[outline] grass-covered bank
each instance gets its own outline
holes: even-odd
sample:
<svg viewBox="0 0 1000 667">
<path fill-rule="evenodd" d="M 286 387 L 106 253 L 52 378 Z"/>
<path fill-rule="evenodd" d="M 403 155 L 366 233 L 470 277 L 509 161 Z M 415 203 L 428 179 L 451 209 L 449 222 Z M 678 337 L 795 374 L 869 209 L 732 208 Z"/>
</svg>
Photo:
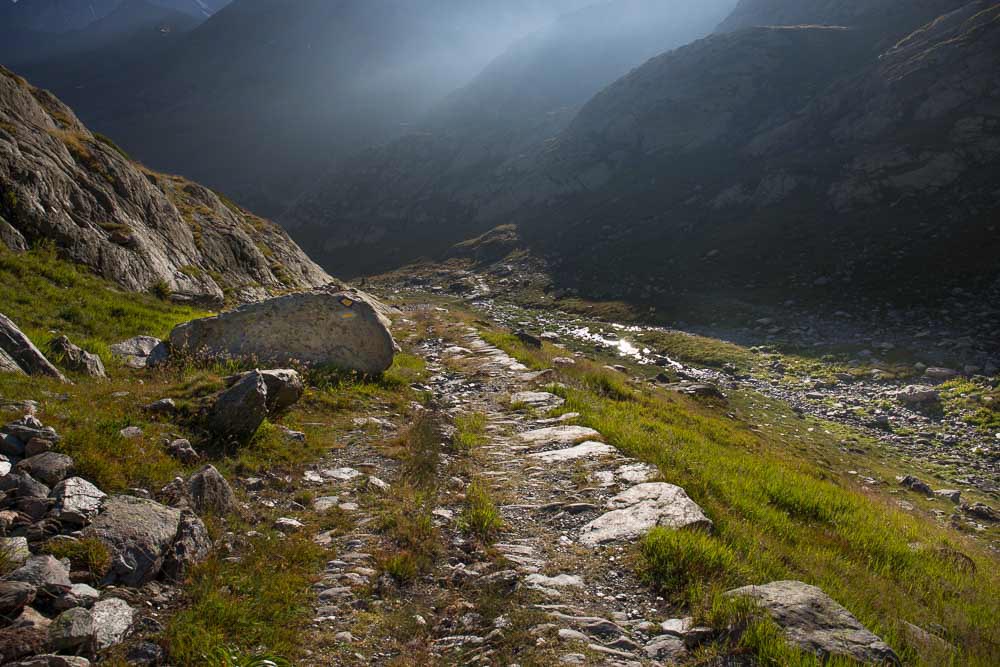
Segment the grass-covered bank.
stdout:
<svg viewBox="0 0 1000 667">
<path fill-rule="evenodd" d="M 664 594 L 697 615 L 720 621 L 718 591 L 742 585 L 794 578 L 819 586 L 899 651 L 907 664 L 995 665 L 1000 655 L 1000 610 L 995 558 L 972 540 L 955 531 L 901 510 L 887 494 L 842 479 L 778 437 L 778 428 L 757 428 L 732 405 L 704 404 L 645 386 L 634 386 L 622 375 L 581 359 L 574 367 L 559 367 L 557 379 L 566 386 L 552 388 L 567 399 L 564 411 L 582 413 L 582 423 L 598 430 L 625 453 L 657 465 L 666 481 L 682 486 L 706 511 L 716 526 L 712 534 L 653 532 L 638 548 L 641 566 L 652 584 Z M 541 352 L 526 348 L 512 336 L 486 331 L 484 336 L 535 368 L 550 368 L 550 359 L 566 352 L 547 345 Z M 761 633 L 747 635 L 758 653 L 773 664 L 789 664 L 778 642 L 766 641 Z M 954 656 L 941 645 L 917 645 L 905 623 L 929 629 L 959 649 Z M 838 445 L 830 436 L 829 451 L 838 452 Z"/>
<path fill-rule="evenodd" d="M 235 488 L 239 501 L 248 504 L 240 516 L 204 516 L 218 549 L 206 562 L 194 568 L 180 585 L 178 595 L 157 614 L 163 633 L 144 633 L 163 647 L 171 665 L 251 664 L 252 656 L 282 656 L 294 665 L 309 647 L 303 644 L 314 609 L 313 583 L 332 554 L 312 542 L 314 532 L 345 528 L 344 518 L 336 509 L 325 512 L 302 511 L 304 530 L 288 537 L 273 529 L 274 520 L 296 502 L 307 507 L 310 499 L 290 481 L 301 477 L 303 468 L 334 448 L 343 447 L 343 434 L 356 429 L 352 420 L 377 408 L 405 413 L 420 394 L 409 386 L 423 377 L 423 360 L 407 354 L 398 355 L 392 368 L 380 377 L 368 378 L 320 370 L 305 372 L 306 393 L 293 408 L 263 425 L 249 444 L 239 449 L 222 450 L 207 439 L 194 418 L 198 400 L 223 387 L 223 377 L 241 368 L 232 364 L 214 365 L 174 364 L 155 370 L 125 369 L 110 356 L 109 345 L 139 334 L 165 338 L 176 324 L 209 314 L 148 295 L 130 294 L 41 248 L 19 255 L 0 248 L 0 311 L 11 318 L 43 351 L 55 336 L 66 335 L 75 343 L 102 356 L 110 378 L 95 379 L 69 373 L 73 385 L 46 378 L 0 374 L 0 399 L 38 402 L 38 417 L 61 435 L 56 449 L 73 457 L 77 472 L 111 495 L 143 488 L 155 496 L 165 484 L 207 463 L 215 465 Z M 168 455 L 165 444 L 176 438 L 188 438 L 203 457 L 198 463 L 184 464 Z M 56 553 L 70 558 L 82 569 L 101 569 L 101 552 Z M 251 502 L 239 480 L 253 475 L 266 480 L 258 495 L 275 506 Z M 144 407 L 162 398 L 174 399 L 179 409 L 175 415 L 153 415 Z M 139 426 L 142 435 L 126 437 L 120 433 L 127 426 Z M 285 430 L 303 431 L 306 441 L 290 440 Z M 126 664 L 119 653 L 108 664 Z M 4 420 L 20 416 L 12 411 Z"/>
</svg>

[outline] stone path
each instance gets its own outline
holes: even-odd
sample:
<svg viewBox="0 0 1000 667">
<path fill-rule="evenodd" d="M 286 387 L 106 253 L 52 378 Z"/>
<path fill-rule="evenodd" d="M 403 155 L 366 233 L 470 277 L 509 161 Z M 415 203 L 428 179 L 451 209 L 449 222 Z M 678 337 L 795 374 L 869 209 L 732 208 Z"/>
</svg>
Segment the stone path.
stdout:
<svg viewBox="0 0 1000 667">
<path fill-rule="evenodd" d="M 476 450 L 482 476 L 489 481 L 494 497 L 506 502 L 500 506 L 506 528 L 496 547 L 513 566 L 524 585 L 539 593 L 539 608 L 548 614 L 550 627 L 539 627 L 539 633 L 550 629 L 565 647 L 561 660 L 569 664 L 648 664 L 680 656 L 685 648 L 679 632 L 668 634 L 653 619 L 670 618 L 669 608 L 638 579 L 625 559 L 634 541 L 657 524 L 680 528 L 689 525 L 708 526 L 712 524 L 679 487 L 657 481 L 657 469 L 623 456 L 595 430 L 538 415 L 538 411 L 560 406 L 563 399 L 536 389 L 537 375 L 469 330 L 459 346 L 447 349 L 448 358 L 459 361 L 473 381 L 457 395 L 448 375 L 439 375 L 430 382 L 451 413 L 483 412 L 487 417 L 489 442 Z"/>
<path fill-rule="evenodd" d="M 386 538 L 377 532 L 378 495 L 390 492 L 386 480 L 398 480 L 400 465 L 372 444 L 395 430 L 391 415 L 359 417 L 351 441 L 305 474 L 300 485 L 317 489 L 316 508 L 338 507 L 350 527 L 317 533 L 314 540 L 331 550 L 332 557 L 316 587 L 318 598 L 311 641 L 317 648 L 305 665 L 389 664 L 417 644 L 394 648 L 351 635 L 362 617 L 393 611 L 425 628 L 419 644 L 426 664 L 508 665 L 501 657 L 513 613 L 526 608 L 533 614 L 525 635 L 513 635 L 519 649 L 541 649 L 560 665 L 673 665 L 690 658 L 690 651 L 717 635 L 712 629 L 696 627 L 639 579 L 633 562 L 635 542 L 654 527 L 712 529 L 712 522 L 681 488 L 661 479 L 658 469 L 622 455 L 595 430 L 574 423 L 579 415 L 548 416 L 548 412 L 564 403 L 561 398 L 539 389 L 547 374 L 533 372 L 467 328 L 457 340 L 425 339 L 417 346 L 433 376 L 419 389 L 430 393 L 438 409 L 455 417 L 477 413 L 486 415 L 485 442 L 474 449 L 460 468 L 449 467 L 463 457 L 441 453 L 436 465 L 440 490 L 433 516 L 446 554 L 437 560 L 433 571 L 408 588 L 395 588 L 389 575 L 379 575 L 377 562 Z M 496 542 L 487 550 L 466 539 L 458 528 L 465 491 L 473 480 L 487 485 L 505 524 Z M 873 648 L 892 654 L 852 618 L 844 626 L 855 639 L 850 651 L 867 660 Z M 474 591 L 498 588 L 507 607 L 498 617 L 479 615 Z M 801 599 L 817 599 L 837 611 L 836 603 L 798 582 L 784 582 L 782 590 L 799 590 Z M 821 641 L 804 629 L 788 639 L 812 649 Z M 415 613 L 413 603 L 423 604 L 427 612 Z M 400 634 L 394 626 L 388 634 L 397 642 Z M 791 618 L 795 611 L 777 610 Z"/>
</svg>

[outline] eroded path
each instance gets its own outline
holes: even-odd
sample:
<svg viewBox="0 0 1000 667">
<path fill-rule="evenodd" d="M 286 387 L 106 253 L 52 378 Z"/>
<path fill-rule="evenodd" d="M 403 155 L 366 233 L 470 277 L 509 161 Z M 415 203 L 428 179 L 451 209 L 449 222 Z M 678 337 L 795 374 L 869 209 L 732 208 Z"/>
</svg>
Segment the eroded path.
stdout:
<svg viewBox="0 0 1000 667">
<path fill-rule="evenodd" d="M 406 479 L 406 467 L 386 456 L 376 443 L 407 427 L 390 413 L 359 418 L 351 444 L 333 452 L 305 476 L 300 485 L 314 490 L 313 509 L 336 515 L 339 521 L 313 538 L 332 554 L 317 586 L 318 602 L 314 612 L 312 664 L 508 664 L 514 655 L 520 664 L 670 664 L 685 654 L 684 636 L 691 628 L 672 617 L 670 606 L 638 578 L 632 559 L 636 540 L 657 524 L 678 527 L 709 522 L 682 490 L 661 480 L 655 468 L 623 456 L 596 431 L 575 424 L 576 414 L 559 414 L 563 399 L 541 389 L 549 374 L 533 372 L 481 338 L 474 329 L 462 326 L 445 337 L 425 339 L 416 348 L 426 361 L 429 377 L 420 388 L 449 423 L 480 414 L 481 440 L 467 453 L 436 452 L 437 493 L 430 518 L 438 529 L 441 547 L 431 571 L 402 586 L 388 574 L 384 517 Z M 472 485 L 485 489 L 503 524 L 488 540 L 470 538 L 468 506 Z M 380 633 L 393 638 L 391 644 L 372 640 Z"/>
</svg>

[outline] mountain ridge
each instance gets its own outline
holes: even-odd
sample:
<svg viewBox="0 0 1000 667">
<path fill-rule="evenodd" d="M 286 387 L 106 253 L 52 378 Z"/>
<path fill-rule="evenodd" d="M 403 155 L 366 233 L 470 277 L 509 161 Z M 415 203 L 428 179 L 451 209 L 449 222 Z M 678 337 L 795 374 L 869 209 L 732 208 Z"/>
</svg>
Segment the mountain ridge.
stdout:
<svg viewBox="0 0 1000 667">
<path fill-rule="evenodd" d="M 321 286 L 333 280 L 304 254 L 280 228 L 237 207 L 209 189 L 179 177 L 162 175 L 132 162 L 107 139 L 91 133 L 60 100 L 0 66 L 0 214 L 6 245 L 18 250 L 38 242 L 54 244 L 61 254 L 132 291 L 158 291 L 177 300 L 218 306 L 231 301 L 251 301 L 286 290 Z"/>
</svg>

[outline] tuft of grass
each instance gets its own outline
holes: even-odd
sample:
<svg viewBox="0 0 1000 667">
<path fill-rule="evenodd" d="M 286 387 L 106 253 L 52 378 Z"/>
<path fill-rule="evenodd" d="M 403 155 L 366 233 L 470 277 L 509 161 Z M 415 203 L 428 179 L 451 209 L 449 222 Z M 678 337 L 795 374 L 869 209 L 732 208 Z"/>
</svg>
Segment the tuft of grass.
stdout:
<svg viewBox="0 0 1000 667">
<path fill-rule="evenodd" d="M 655 529 L 645 536 L 640 545 L 645 576 L 667 595 L 681 594 L 685 596 L 692 586 L 712 582 L 735 583 L 739 580 L 740 570 L 736 554 L 723 542 L 703 531 L 675 530 L 660 527 Z"/>
<path fill-rule="evenodd" d="M 68 558 L 74 571 L 82 570 L 90 572 L 96 578 L 104 577 L 111 565 L 111 555 L 104 543 L 95 538 L 86 538 L 75 541 L 61 540 L 45 542 L 41 548 L 41 552 L 59 559 Z"/>
<path fill-rule="evenodd" d="M 473 413 L 461 414 L 455 417 L 455 433 L 452 440 L 454 446 L 458 451 L 468 452 L 482 445 L 486 442 L 485 434 L 487 419 L 485 414 L 477 412 Z"/>
<path fill-rule="evenodd" d="M 465 507 L 459 519 L 459 527 L 468 534 L 487 544 L 492 543 L 502 530 L 505 525 L 486 485 L 479 481 L 475 481 L 467 488 Z"/>
<path fill-rule="evenodd" d="M 212 662 L 220 647 L 227 647 L 233 657 L 246 652 L 253 656 L 260 650 L 296 658 L 301 650 L 300 636 L 305 632 L 313 597 L 311 586 L 316 572 L 321 570 L 326 553 L 306 536 L 296 535 L 283 539 L 273 536 L 262 536 L 254 539 L 238 560 L 230 560 L 214 555 L 191 571 L 185 591 L 184 608 L 169 620 L 163 638 L 173 664 L 227 664 Z"/>
</svg>

